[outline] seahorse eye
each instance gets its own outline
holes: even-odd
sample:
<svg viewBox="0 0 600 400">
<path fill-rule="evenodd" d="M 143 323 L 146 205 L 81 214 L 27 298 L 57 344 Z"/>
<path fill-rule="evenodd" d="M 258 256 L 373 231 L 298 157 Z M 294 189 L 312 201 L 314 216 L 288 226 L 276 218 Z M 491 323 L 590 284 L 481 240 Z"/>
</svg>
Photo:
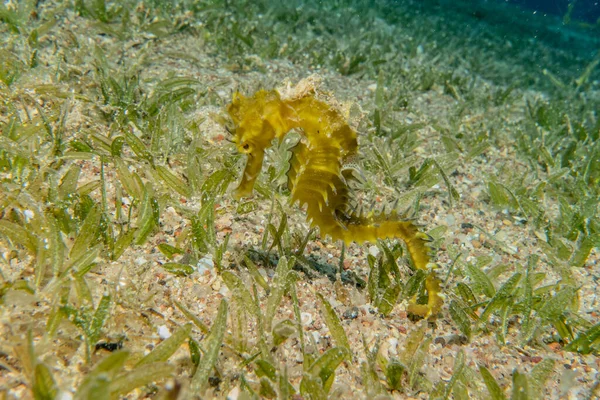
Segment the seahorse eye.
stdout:
<svg viewBox="0 0 600 400">
<path fill-rule="evenodd" d="M 253 149 L 253 147 L 251 143 L 249 142 L 242 141 L 239 146 L 237 150 L 243 153 L 248 154 L 252 153 Z"/>
</svg>

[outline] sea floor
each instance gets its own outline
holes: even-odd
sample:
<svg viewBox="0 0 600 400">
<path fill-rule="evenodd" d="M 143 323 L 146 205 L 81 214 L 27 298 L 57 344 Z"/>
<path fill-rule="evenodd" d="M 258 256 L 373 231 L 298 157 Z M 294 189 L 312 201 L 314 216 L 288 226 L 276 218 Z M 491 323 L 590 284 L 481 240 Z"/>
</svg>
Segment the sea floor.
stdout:
<svg viewBox="0 0 600 400">
<path fill-rule="evenodd" d="M 504 323 L 498 311 L 485 322 L 473 321 L 470 339 L 457 325 L 448 307 L 459 298 L 455 289 L 460 282 L 472 283 L 463 271 L 467 264 L 482 266 L 498 290 L 515 272 L 525 273 L 529 261 L 536 257 L 535 273 L 543 273 L 538 287 L 558 285 L 567 275 L 577 289 L 577 315 L 593 326 L 600 322 L 597 282 L 600 275 L 600 250 L 593 248 L 584 265 L 576 268 L 548 256 L 547 233 L 518 213 L 490 202 L 488 181 L 529 174 L 535 166 L 518 153 L 514 130 L 521 128 L 528 102 L 548 95 L 536 87 L 517 88 L 508 103 L 456 111 L 469 93 L 452 93 L 452 86 L 434 83 L 425 91 L 406 84 L 408 106 L 392 107 L 387 119 L 415 129 L 410 158 L 415 166 L 427 159 L 438 160 L 459 197 L 450 202 L 447 185 L 439 176 L 433 185 L 401 199 L 404 207 L 411 207 L 420 195 L 415 221 L 434 237 L 436 273 L 443 280 L 444 306 L 437 318 L 416 321 L 406 313 L 407 299 L 398 302 L 385 317 L 371 303 L 367 289 L 332 280 L 317 271 L 297 272 L 295 288 L 304 338 L 296 334 L 271 350 L 269 360 L 297 391 L 306 369 L 305 356 L 317 357 L 337 345 L 317 295 L 327 300 L 339 318 L 353 354 L 337 368 L 328 398 L 430 398 L 436 387 L 452 398 L 491 398 L 480 374 L 480 366 L 487 368 L 508 398 L 519 374 L 528 374 L 545 359 L 554 361 L 543 387 L 538 387 L 539 398 L 592 399 L 599 395 L 600 357 L 566 351 L 564 342 L 552 326 L 540 326 L 534 342 L 522 344 L 523 316 L 515 312 Z M 270 59 L 254 54 L 233 58 L 199 27 L 166 34 L 135 31 L 127 38 L 108 31 L 119 27 L 79 16 L 67 7 L 40 40 L 37 70 L 24 73 L 8 90 L 3 86 L 0 122 L 5 130 L 15 115 L 33 120 L 54 104 L 68 102 L 68 113 L 50 117 L 50 124 L 63 126 L 65 144 L 76 138 L 89 139 L 93 134 L 109 138 L 119 134 L 118 123 L 108 118 L 122 105 L 104 101 L 101 93 L 115 89 L 97 88 L 98 62 L 103 59 L 117 80 L 133 71 L 142 92 L 132 94 L 131 104 L 161 89 L 159 82 L 172 77 L 193 78 L 199 105 L 189 102 L 174 114 L 172 149 L 168 157 L 156 158 L 177 176 L 189 178 L 187 147 L 193 142 L 202 147 L 201 181 L 219 169 L 236 151 L 222 122 L 233 91 L 251 94 L 261 88 L 277 88 L 282 94 L 293 90 L 299 83 L 313 85 L 318 95 L 340 110 L 359 134 L 363 172 L 374 186 L 363 185 L 361 197 L 377 204 L 391 203 L 399 194 L 372 165 L 373 126 L 370 120 L 382 82 L 365 72 L 345 75 L 334 68 L 276 57 Z M 184 196 L 154 184 L 161 219 L 143 244 L 130 246 L 113 262 L 101 252 L 85 278 L 87 289 L 74 286 L 69 295 L 75 306 L 85 307 L 79 296 L 89 296 L 96 306 L 103 295 L 111 294 L 111 309 L 96 342 L 118 343 L 131 354 L 125 366 L 127 371 L 189 320 L 174 303 L 178 302 L 210 328 L 222 301 L 228 300 L 231 314 L 221 349 L 204 398 L 251 398 L 246 387 L 260 393 L 260 372 L 249 359 L 261 348 L 259 326 L 218 270 L 211 250 L 195 263 L 192 274 L 180 277 L 161 267 L 170 260 L 158 245 L 183 246 L 190 234 L 191 218 L 204 204 L 200 193 Z M 88 356 L 79 325 L 65 317 L 48 332 L 60 296 L 43 284 L 31 292 L 7 285 L 23 279 L 35 288 L 36 257 L 0 235 L 3 288 L 0 309 L 0 394 L 6 398 L 32 398 L 37 361 L 49 368 L 60 399 L 70 399 L 96 364 L 111 353 L 101 346 Z M 239 214 L 239 202 L 230 196 L 245 161 L 239 157 L 235 165 L 236 176 L 223 195 L 215 196 L 214 227 L 217 244 L 229 237 L 221 265 L 236 274 L 251 293 L 257 292 L 260 309 L 266 313 L 269 296 L 241 261 L 248 249 L 261 250 L 268 221 L 277 226 L 285 213 L 289 231 L 305 235 L 310 230 L 303 209 L 288 204 L 285 191 L 254 195 L 251 212 Z M 128 195 L 119 212 L 114 199 L 126 186 L 108 158 L 102 165 L 97 157 L 82 159 L 62 157 L 57 179 L 74 163 L 81 168 L 77 187 L 105 178 L 105 199 L 99 187 L 88 195 L 122 222 L 130 207 Z M 343 246 L 318 235 L 307 243 L 305 254 L 326 265 L 343 268 L 368 282 L 370 269 L 366 257 L 382 252 L 375 244 Z M 175 368 L 169 377 L 139 388 L 119 398 L 154 398 L 176 392 L 188 397 L 193 367 L 187 342 L 167 360 Z M 468 147 L 450 153 L 444 138 L 457 133 L 484 135 L 490 144 L 474 155 Z M 390 390 L 381 365 L 394 358 L 409 366 L 400 390 Z M 148 163 L 136 165 L 136 151 L 124 146 L 122 159 L 147 182 L 153 177 Z M 296 320 L 293 297 L 285 293 L 272 321 Z M 2 43 L 12 43 L 1 51 L 23 56 L 26 45 L 5 27 L 1 30 Z M 503 86 L 486 79 L 472 79 L 471 93 L 491 93 Z M 543 200 L 547 219 L 559 218 L 560 204 L 550 194 Z M 8 218 L 11 194 L 7 183 L 1 193 L 3 218 Z M 280 153 L 275 147 L 268 153 L 264 175 L 271 164 L 276 175 Z M 272 283 L 276 268 L 258 261 L 259 274 Z M 205 347 L 206 333 L 194 325 L 191 337 Z M 140 126 L 129 124 L 129 129 L 150 147 Z M 277 191 L 278 183 L 261 177 L 264 189 Z M 402 273 L 411 276 L 405 256 L 398 261 Z M 6 168 L 0 174 L 5 184 L 15 178 Z M 378 377 L 367 383 L 369 361 Z M 67 248 L 73 246 L 74 236 L 63 234 Z M 383 86 L 388 99 L 398 85 Z M 378 346 L 380 352 L 369 360 L 368 350 Z M 145 14 L 142 1 L 132 18 Z M 412 354 L 410 342 L 417 340 L 422 344 Z M 493 134 L 490 120 L 505 131 Z M 179 16 L 188 24 L 193 18 L 184 14 Z M 411 79 L 399 72 L 394 80 Z M 378 21 L 376 29 L 386 29 L 384 21 Z M 503 59 L 485 61 L 503 66 Z M 175 256 L 181 264 L 192 258 Z M 42 142 L 26 142 L 30 149 Z M 418 50 L 428 52 L 427 42 Z M 481 316 L 483 306 L 473 311 Z"/>
</svg>

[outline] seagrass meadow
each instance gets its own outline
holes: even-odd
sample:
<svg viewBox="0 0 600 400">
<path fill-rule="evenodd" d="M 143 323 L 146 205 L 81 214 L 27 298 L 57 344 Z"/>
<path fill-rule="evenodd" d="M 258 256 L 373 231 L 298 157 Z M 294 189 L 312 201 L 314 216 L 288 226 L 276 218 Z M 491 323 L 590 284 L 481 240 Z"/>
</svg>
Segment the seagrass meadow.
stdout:
<svg viewBox="0 0 600 400">
<path fill-rule="evenodd" d="M 37 1 L 23 0 L 0 3 L 0 399 L 177 399 L 200 398 L 255 399 L 395 398 L 400 399 L 592 399 L 600 397 L 600 206 L 600 25 L 540 14 L 501 2 L 344 0 L 275 2 L 243 0 Z M 265 146 L 262 168 L 255 168 L 252 151 L 244 151 L 242 116 L 254 123 L 265 122 L 258 114 L 237 114 L 236 99 L 276 89 L 282 105 L 309 93 L 312 107 L 326 107 L 357 142 L 351 142 L 351 159 L 320 152 L 340 178 L 328 196 L 352 193 L 352 213 L 334 209 L 329 217 L 313 218 L 326 203 L 313 202 L 304 208 L 292 201 L 303 170 L 309 169 L 303 138 L 324 121 L 306 123 Z M 400 239 L 361 239 L 346 223 L 380 224 L 391 214 L 412 228 Z"/>
</svg>

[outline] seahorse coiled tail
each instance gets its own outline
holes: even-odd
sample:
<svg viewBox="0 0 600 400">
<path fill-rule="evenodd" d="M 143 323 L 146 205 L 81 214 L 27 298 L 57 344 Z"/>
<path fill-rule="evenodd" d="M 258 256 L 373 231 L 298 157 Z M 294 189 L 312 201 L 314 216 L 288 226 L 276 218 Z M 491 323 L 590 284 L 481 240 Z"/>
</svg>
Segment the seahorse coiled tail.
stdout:
<svg viewBox="0 0 600 400">
<path fill-rule="evenodd" d="M 256 179 L 261 171 L 265 150 L 275 138 L 282 140 L 290 130 L 295 129 L 302 134 L 302 138 L 293 149 L 287 174 L 288 186 L 291 192 L 291 203 L 299 202 L 306 210 L 311 226 L 318 226 L 323 237 L 328 235 L 334 240 L 342 240 L 347 244 L 353 241 L 359 243 L 387 238 L 399 238 L 405 242 L 411 258 L 416 268 L 426 270 L 429 260 L 428 236 L 423 233 L 410 221 L 400 219 L 395 211 L 387 214 L 371 211 L 363 214 L 354 212 L 350 204 L 351 200 L 347 181 L 351 177 L 343 167 L 357 155 L 358 147 L 357 134 L 346 122 L 338 110 L 308 94 L 283 100 L 277 91 L 260 90 L 250 98 L 236 92 L 227 110 L 234 123 L 234 141 L 239 151 L 248 155 L 247 162 L 239 185 L 235 191 L 235 198 L 251 196 Z M 439 291 L 439 282 L 432 273 L 425 282 L 429 297 L 428 305 L 419 305 L 413 299 L 408 310 L 423 317 L 438 313 L 442 303 Z"/>
</svg>

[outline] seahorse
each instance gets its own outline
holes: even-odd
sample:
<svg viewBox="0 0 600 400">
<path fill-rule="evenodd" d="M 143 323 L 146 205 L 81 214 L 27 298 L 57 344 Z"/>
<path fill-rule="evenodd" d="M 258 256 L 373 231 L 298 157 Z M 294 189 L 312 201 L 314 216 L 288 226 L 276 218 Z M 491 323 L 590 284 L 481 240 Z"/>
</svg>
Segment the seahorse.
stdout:
<svg viewBox="0 0 600 400">
<path fill-rule="evenodd" d="M 364 213 L 354 211 L 348 182 L 352 177 L 351 171 L 344 167 L 356 158 L 358 151 L 357 133 L 349 126 L 339 111 L 308 93 L 284 100 L 276 90 L 260 90 L 248 98 L 236 91 L 227 110 L 234 124 L 233 139 L 238 151 L 247 155 L 247 162 L 240 182 L 234 193 L 235 198 L 251 197 L 255 182 L 261 171 L 265 151 L 275 139 L 282 140 L 288 132 L 294 129 L 301 132 L 301 140 L 293 147 L 287 178 L 292 204 L 299 202 L 301 207 L 305 207 L 310 226 L 318 226 L 322 237 L 329 236 L 334 240 L 341 240 L 348 244 L 353 241 L 359 243 L 387 238 L 398 238 L 404 241 L 415 268 L 427 271 L 430 258 L 427 243 L 429 237 L 420 231 L 412 221 L 402 220 L 395 211 L 387 213 L 371 211 Z M 416 304 L 416 298 L 409 303 L 409 311 L 425 318 L 438 313 L 443 302 L 439 282 L 432 271 L 424 283 L 429 296 L 427 305 Z"/>
</svg>

